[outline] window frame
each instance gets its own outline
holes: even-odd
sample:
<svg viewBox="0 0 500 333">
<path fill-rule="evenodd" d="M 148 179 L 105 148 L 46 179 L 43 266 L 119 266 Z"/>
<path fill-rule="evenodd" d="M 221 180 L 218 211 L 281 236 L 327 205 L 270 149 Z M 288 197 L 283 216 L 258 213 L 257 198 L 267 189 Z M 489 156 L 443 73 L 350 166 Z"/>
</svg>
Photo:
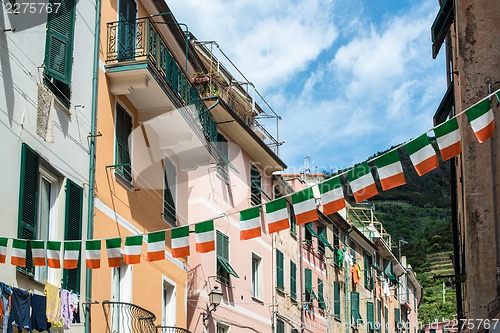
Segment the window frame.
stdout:
<svg viewBox="0 0 500 333">
<path fill-rule="evenodd" d="M 275 253 L 276 263 L 276 283 L 275 287 L 278 291 L 283 292 L 284 292 L 285 288 L 285 281 L 284 279 L 285 275 L 284 270 L 285 272 L 284 258 L 284 254 L 278 249 L 276 249 L 276 255 Z M 283 285 L 280 285 L 280 281 L 281 283 Z"/>
<path fill-rule="evenodd" d="M 250 165 L 250 175 L 249 179 L 250 189 L 250 202 L 252 206 L 257 206 L 262 204 L 262 173 L 261 171 L 255 163 L 251 162 Z M 257 176 L 253 174 L 255 173 L 253 172 L 258 172 L 258 184 L 254 184 L 254 178 Z"/>
<path fill-rule="evenodd" d="M 177 211 L 177 205 L 178 201 L 177 190 L 178 177 L 177 168 L 176 164 L 169 158 L 166 155 L 163 160 L 163 189 L 162 194 L 163 210 L 162 217 L 164 221 L 174 227 L 178 226 Z M 174 176 L 173 187 L 168 180 L 167 169 L 167 164 L 174 169 Z M 170 205 L 166 198 L 167 196 L 167 191 L 169 191 L 173 201 L 171 205 L 174 205 L 169 209 L 167 205 Z M 173 188 L 173 193 L 171 192 Z"/>
<path fill-rule="evenodd" d="M 334 282 L 334 301 L 333 299 L 334 305 L 333 310 L 335 319 L 340 320 L 341 318 L 341 288 L 339 283 L 338 282 Z"/>
<path fill-rule="evenodd" d="M 237 278 L 239 278 L 238 274 L 235 271 L 230 264 L 230 237 L 219 230 L 216 230 L 216 261 L 215 259 L 216 271 L 215 269 L 217 275 L 216 280 L 221 283 L 230 286 L 230 276 L 232 275 Z M 219 246 L 221 240 L 224 240 L 225 247 Z M 221 249 L 223 253 L 219 255 L 219 249 Z M 227 251 L 227 256 L 225 255 Z"/>
<path fill-rule="evenodd" d="M 115 104 L 115 115 L 114 138 L 114 165 L 115 163 L 114 174 L 121 180 L 122 180 L 127 187 L 131 187 L 133 182 L 132 171 L 132 157 L 131 153 L 132 149 L 132 145 L 129 146 L 129 142 L 128 138 L 133 134 L 134 125 L 135 121 L 134 114 L 125 107 L 118 99 Z M 122 112 L 126 116 L 130 117 L 131 123 L 131 128 L 126 140 L 123 141 L 123 138 L 118 139 L 118 121 L 119 111 Z M 125 167 L 117 166 L 119 164 L 128 164 L 126 163 L 119 163 L 119 158 L 122 159 L 127 156 L 119 156 L 118 151 L 119 140 L 122 144 L 126 145 L 126 149 L 128 152 L 129 170 L 124 170 Z M 129 174 L 127 177 L 125 174 L 127 171 Z M 124 124 L 121 125 L 124 127 Z M 133 142 L 133 138 L 131 141 Z"/>
<path fill-rule="evenodd" d="M 297 301 L 297 268 L 296 263 L 292 260 L 290 258 L 290 297 L 293 301 Z"/>
<path fill-rule="evenodd" d="M 324 297 L 324 283 L 322 279 L 318 277 L 317 280 L 317 289 L 318 297 L 317 295 L 318 301 L 318 307 L 322 310 L 326 310 L 326 303 Z"/>
<path fill-rule="evenodd" d="M 229 140 L 221 132 L 217 132 L 217 137 L 216 148 L 219 155 L 223 154 L 225 159 L 219 159 L 216 165 L 216 173 L 221 179 L 227 183 L 231 182 L 230 181 L 229 174 L 229 166 L 226 160 L 229 160 Z"/>
<path fill-rule="evenodd" d="M 252 297 L 260 300 L 262 297 L 262 257 L 253 252 L 252 251 L 251 265 L 252 279 L 251 277 L 252 287 Z"/>
</svg>

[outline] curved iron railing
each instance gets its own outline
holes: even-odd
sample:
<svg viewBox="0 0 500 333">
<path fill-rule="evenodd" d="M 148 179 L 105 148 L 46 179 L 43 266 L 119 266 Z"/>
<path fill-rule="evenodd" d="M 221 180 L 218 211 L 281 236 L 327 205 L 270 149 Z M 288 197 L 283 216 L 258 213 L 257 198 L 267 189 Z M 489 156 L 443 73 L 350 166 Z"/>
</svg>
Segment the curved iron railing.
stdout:
<svg viewBox="0 0 500 333">
<path fill-rule="evenodd" d="M 168 326 L 156 326 L 156 333 L 191 333 L 191 332 L 183 328 Z"/>
<path fill-rule="evenodd" d="M 105 316 L 106 324 L 106 333 L 156 333 L 157 331 L 154 322 L 156 320 L 156 316 L 151 312 L 139 306 L 129 303 L 104 300 L 102 304 Z"/>
</svg>

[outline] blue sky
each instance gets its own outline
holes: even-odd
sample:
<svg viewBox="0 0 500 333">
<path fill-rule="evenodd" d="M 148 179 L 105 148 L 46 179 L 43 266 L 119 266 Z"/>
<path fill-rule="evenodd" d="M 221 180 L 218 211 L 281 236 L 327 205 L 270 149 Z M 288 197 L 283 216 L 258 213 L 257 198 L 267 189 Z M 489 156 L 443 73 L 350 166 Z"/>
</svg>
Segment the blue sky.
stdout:
<svg viewBox="0 0 500 333">
<path fill-rule="evenodd" d="M 303 156 L 311 156 L 309 164 L 312 170 L 348 168 L 378 152 L 422 134 L 432 127 L 432 117 L 446 89 L 443 52 L 434 61 L 431 56 L 430 28 L 438 10 L 438 2 L 434 0 L 310 0 L 306 1 L 284 0 L 175 0 L 167 1 L 178 21 L 187 24 L 198 40 L 215 40 L 222 49 L 257 88 L 283 120 L 280 123 L 280 137 L 285 143 L 280 149 L 280 156 L 289 166 L 288 172 L 298 172 L 303 164 Z"/>
</svg>

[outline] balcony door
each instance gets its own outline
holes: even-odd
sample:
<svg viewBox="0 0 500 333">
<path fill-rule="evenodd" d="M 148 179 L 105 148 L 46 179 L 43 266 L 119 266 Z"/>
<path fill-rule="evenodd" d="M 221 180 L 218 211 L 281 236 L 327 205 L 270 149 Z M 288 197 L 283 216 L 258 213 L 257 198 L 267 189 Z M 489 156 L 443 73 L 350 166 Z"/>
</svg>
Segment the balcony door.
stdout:
<svg viewBox="0 0 500 333">
<path fill-rule="evenodd" d="M 121 61 L 134 60 L 135 56 L 136 33 L 137 29 L 137 5 L 136 0 L 118 0 L 118 11 L 119 19 L 117 45 L 118 60 Z"/>
</svg>

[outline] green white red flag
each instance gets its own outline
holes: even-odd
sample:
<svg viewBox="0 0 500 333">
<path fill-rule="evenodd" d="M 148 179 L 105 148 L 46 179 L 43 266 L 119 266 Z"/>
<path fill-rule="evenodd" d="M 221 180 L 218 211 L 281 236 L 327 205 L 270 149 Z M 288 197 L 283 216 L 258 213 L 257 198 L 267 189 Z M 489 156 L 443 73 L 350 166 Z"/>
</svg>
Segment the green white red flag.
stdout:
<svg viewBox="0 0 500 333">
<path fill-rule="evenodd" d="M 101 241 L 99 240 L 87 240 L 86 243 L 86 267 L 90 269 L 96 269 L 100 268 L 101 254 Z"/>
<path fill-rule="evenodd" d="M 494 117 L 490 101 L 489 99 L 486 99 L 468 109 L 465 113 L 477 138 L 480 143 L 484 142 L 492 136 L 494 131 Z M 497 98 L 499 95 L 497 91 Z"/>
<path fill-rule="evenodd" d="M 7 248 L 8 238 L 0 237 L 0 264 L 4 264 L 6 261 L 6 252 Z"/>
<path fill-rule="evenodd" d="M 22 267 L 26 267 L 26 254 L 27 242 L 26 240 L 18 239 L 13 239 L 12 246 L 11 260 L 11 264 L 17 266 Z"/>
<path fill-rule="evenodd" d="M 46 266 L 46 265 L 45 244 L 43 240 L 32 240 L 31 243 L 31 248 L 33 264 L 35 266 Z"/>
<path fill-rule="evenodd" d="M 165 231 L 161 231 L 157 232 L 149 233 L 147 237 L 147 259 L 149 262 L 161 260 L 165 259 Z"/>
<path fill-rule="evenodd" d="M 318 215 L 317 211 L 316 202 L 312 188 L 307 188 L 303 190 L 292 194 L 292 199 L 293 207 L 296 219 L 296 225 L 301 225 L 313 221 L 318 220 Z"/>
<path fill-rule="evenodd" d="M 74 269 L 78 267 L 78 262 L 80 257 L 81 241 L 68 241 L 64 243 L 64 249 L 63 268 L 66 269 Z"/>
<path fill-rule="evenodd" d="M 207 221 L 195 224 L 195 230 L 196 248 L 197 252 L 205 253 L 210 252 L 215 250 L 215 237 L 214 224 L 213 220 Z"/>
<path fill-rule="evenodd" d="M 289 228 L 289 216 L 286 198 L 280 198 L 265 204 L 266 210 L 266 218 L 269 234 L 280 231 Z"/>
<path fill-rule="evenodd" d="M 111 267 L 120 267 L 121 263 L 121 238 L 115 238 L 113 239 L 106 239 L 106 244 L 108 260 L 108 266 Z"/>
<path fill-rule="evenodd" d="M 397 150 L 393 150 L 376 158 L 374 162 L 378 173 L 381 186 L 384 191 L 406 184 L 405 178 L 400 160 L 399 154 Z"/>
<path fill-rule="evenodd" d="M 378 193 L 376 186 L 375 181 L 371 173 L 370 168 L 366 162 L 361 164 L 348 171 L 347 176 L 348 181 L 354 196 L 357 203 L 364 201 L 372 197 Z"/>
<path fill-rule="evenodd" d="M 438 158 L 434 149 L 430 143 L 427 134 L 424 133 L 420 136 L 409 142 L 405 146 L 405 148 L 410 157 L 410 159 L 415 168 L 418 175 L 421 176 L 438 167 L 439 163 Z"/>
<path fill-rule="evenodd" d="M 138 235 L 136 236 L 132 236 L 126 237 L 124 250 L 123 253 L 123 262 L 127 264 L 136 264 L 140 263 L 140 259 L 142 251 L 142 245 L 143 235 Z"/>
<path fill-rule="evenodd" d="M 61 242 L 59 241 L 47 241 L 47 252 L 46 250 L 47 258 L 47 262 L 49 267 L 51 268 L 60 269 L 61 267 Z"/>
<path fill-rule="evenodd" d="M 458 125 L 458 122 L 456 118 L 452 118 L 447 121 L 441 124 L 434 129 L 435 134 L 437 143 L 440 150 L 441 155 L 443 162 L 461 153 L 462 149 L 461 144 L 461 138 Z"/>
<path fill-rule="evenodd" d="M 189 238 L 189 226 L 185 226 L 174 229 L 172 229 L 171 234 L 171 240 L 172 256 L 175 258 L 186 257 L 190 255 Z"/>
<path fill-rule="evenodd" d="M 341 182 L 340 177 L 335 177 L 318 184 L 321 199 L 323 208 L 323 214 L 329 215 L 337 212 L 346 207 L 342 186 Z"/>
<path fill-rule="evenodd" d="M 252 208 L 240 211 L 240 240 L 246 240 L 257 237 L 261 236 L 261 226 L 260 207 L 252 207 Z"/>
</svg>

